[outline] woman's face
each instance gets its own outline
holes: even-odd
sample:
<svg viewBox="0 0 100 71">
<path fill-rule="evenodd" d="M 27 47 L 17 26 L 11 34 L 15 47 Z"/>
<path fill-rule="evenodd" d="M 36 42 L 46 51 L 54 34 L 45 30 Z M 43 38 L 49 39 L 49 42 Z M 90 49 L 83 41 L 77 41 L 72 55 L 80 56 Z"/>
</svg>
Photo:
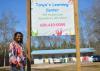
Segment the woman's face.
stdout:
<svg viewBox="0 0 100 71">
<path fill-rule="evenodd" d="M 21 42 L 23 39 L 22 35 L 21 34 L 17 34 L 15 38 L 15 39 L 17 42 Z"/>
</svg>

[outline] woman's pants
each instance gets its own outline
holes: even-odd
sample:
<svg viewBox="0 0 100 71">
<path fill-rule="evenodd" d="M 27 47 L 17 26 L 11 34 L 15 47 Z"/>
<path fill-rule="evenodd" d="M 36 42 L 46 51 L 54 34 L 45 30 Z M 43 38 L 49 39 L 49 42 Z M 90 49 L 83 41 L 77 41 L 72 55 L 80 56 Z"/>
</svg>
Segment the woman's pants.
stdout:
<svg viewBox="0 0 100 71">
<path fill-rule="evenodd" d="M 9 71 L 25 71 L 25 67 L 23 67 L 17 68 L 16 65 L 11 65 L 11 70 Z"/>
</svg>

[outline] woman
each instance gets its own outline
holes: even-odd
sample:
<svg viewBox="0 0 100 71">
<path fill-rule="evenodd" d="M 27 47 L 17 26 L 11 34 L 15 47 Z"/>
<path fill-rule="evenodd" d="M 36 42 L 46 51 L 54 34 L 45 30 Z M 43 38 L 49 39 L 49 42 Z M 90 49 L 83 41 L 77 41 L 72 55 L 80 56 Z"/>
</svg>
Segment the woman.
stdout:
<svg viewBox="0 0 100 71">
<path fill-rule="evenodd" d="M 25 51 L 22 45 L 23 43 L 23 34 L 20 32 L 16 32 L 14 35 L 14 40 L 10 43 L 9 48 L 9 62 L 11 67 L 11 71 L 25 71 L 25 67 L 26 61 Z"/>
</svg>

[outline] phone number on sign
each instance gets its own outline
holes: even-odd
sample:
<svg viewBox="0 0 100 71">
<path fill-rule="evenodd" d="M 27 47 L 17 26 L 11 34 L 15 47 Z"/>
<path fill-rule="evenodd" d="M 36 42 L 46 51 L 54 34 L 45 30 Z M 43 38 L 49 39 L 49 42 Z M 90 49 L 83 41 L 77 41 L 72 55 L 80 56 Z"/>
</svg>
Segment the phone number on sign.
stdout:
<svg viewBox="0 0 100 71">
<path fill-rule="evenodd" d="M 40 27 L 64 27 L 65 25 L 65 23 L 44 23 L 40 24 Z"/>
</svg>

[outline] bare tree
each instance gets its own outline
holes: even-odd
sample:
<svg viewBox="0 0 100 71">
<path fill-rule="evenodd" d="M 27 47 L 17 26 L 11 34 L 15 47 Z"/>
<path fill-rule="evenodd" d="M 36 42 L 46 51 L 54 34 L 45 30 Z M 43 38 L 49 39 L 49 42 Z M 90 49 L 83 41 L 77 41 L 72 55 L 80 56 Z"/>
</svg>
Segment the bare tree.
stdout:
<svg viewBox="0 0 100 71">
<path fill-rule="evenodd" d="M 88 28 L 87 32 L 88 30 L 88 39 L 91 47 L 95 47 L 97 50 L 99 53 L 97 54 L 100 54 L 100 51 L 99 52 L 98 50 L 100 50 L 100 45 L 100 44 L 97 46 L 97 43 L 100 43 L 100 5 L 100 0 L 93 0 L 93 3 L 91 9 L 84 11 L 82 12 L 84 12 L 83 16 L 85 17 L 86 25 L 87 29 Z"/>
<path fill-rule="evenodd" d="M 7 53 L 5 52 L 7 52 L 7 48 L 9 43 L 12 39 L 12 36 L 15 31 L 15 26 L 16 22 L 15 18 L 11 12 L 6 12 L 2 13 L 0 21 L 0 38 L 1 36 L 0 41 L 2 47 L 0 48 L 3 49 L 4 57 L 4 67 L 5 65 L 5 58 Z"/>
</svg>

